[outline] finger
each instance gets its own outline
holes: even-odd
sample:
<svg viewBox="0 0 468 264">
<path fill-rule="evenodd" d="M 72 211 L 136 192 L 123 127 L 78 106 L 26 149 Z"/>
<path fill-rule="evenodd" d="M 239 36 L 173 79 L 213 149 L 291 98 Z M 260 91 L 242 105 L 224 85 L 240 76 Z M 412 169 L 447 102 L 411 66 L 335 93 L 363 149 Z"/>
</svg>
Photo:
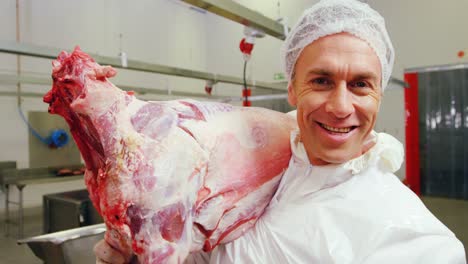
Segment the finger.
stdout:
<svg viewBox="0 0 468 264">
<path fill-rule="evenodd" d="M 101 263 L 122 264 L 125 262 L 124 258 L 121 253 L 110 246 L 105 240 L 100 240 L 94 247 L 94 252 L 97 258 L 97 261 L 101 261 Z"/>
</svg>

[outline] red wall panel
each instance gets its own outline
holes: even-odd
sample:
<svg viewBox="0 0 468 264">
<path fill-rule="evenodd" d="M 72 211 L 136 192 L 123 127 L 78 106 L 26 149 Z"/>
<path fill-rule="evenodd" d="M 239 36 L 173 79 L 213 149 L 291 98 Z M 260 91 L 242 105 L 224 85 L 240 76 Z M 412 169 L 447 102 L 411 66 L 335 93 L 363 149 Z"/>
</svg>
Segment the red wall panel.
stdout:
<svg viewBox="0 0 468 264">
<path fill-rule="evenodd" d="M 410 189 L 414 191 L 417 195 L 421 195 L 420 190 L 420 175 L 419 142 L 419 122 L 418 99 L 418 73 L 405 73 L 405 81 L 409 84 L 409 88 L 405 89 L 405 110 L 406 114 L 405 121 L 405 135 L 406 147 L 405 151 L 406 163 L 406 182 Z"/>
</svg>

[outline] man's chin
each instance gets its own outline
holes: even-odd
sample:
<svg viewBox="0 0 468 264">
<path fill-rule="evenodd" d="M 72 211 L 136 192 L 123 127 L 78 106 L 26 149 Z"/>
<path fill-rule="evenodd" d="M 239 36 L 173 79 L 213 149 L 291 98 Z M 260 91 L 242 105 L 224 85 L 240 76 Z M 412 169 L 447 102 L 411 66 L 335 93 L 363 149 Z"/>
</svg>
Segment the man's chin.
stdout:
<svg viewBox="0 0 468 264">
<path fill-rule="evenodd" d="M 342 150 L 336 151 L 338 150 L 331 150 L 326 153 L 323 154 L 321 159 L 326 163 L 331 164 L 341 164 L 360 156 L 360 153 L 359 153 L 355 151 L 351 152 L 351 151 Z"/>
</svg>

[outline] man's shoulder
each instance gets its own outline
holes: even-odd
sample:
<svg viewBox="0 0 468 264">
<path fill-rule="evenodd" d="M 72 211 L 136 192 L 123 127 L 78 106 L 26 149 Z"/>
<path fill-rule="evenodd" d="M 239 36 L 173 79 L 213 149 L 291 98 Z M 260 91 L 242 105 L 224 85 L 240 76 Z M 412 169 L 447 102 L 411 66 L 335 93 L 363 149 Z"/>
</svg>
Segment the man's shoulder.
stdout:
<svg viewBox="0 0 468 264">
<path fill-rule="evenodd" d="M 383 173 L 379 175 L 374 175 L 375 179 L 370 184 L 374 186 L 366 185 L 362 187 L 368 190 L 369 194 L 367 205 L 371 205 L 366 209 L 370 209 L 374 211 L 374 220 L 390 225 L 394 228 L 412 229 L 427 233 L 448 234 L 453 233 L 433 215 L 427 208 L 419 197 L 411 190 L 399 180 L 397 176 L 392 173 Z"/>
</svg>

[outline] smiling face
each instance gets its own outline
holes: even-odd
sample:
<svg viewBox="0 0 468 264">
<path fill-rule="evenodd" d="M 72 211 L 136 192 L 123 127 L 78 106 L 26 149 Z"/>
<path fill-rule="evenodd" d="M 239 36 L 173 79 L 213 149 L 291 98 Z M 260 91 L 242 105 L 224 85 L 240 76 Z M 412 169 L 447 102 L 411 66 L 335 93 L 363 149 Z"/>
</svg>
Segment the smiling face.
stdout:
<svg viewBox="0 0 468 264">
<path fill-rule="evenodd" d="M 323 165 L 333 163 L 342 163 L 359 156 L 372 146 L 368 141 L 369 135 L 375 125 L 381 99 L 381 67 L 379 59 L 371 47 L 365 41 L 346 33 L 340 33 L 318 39 L 304 49 L 296 62 L 293 79 L 289 88 L 289 103 L 297 107 L 297 117 L 301 138 L 312 165 Z"/>
</svg>

